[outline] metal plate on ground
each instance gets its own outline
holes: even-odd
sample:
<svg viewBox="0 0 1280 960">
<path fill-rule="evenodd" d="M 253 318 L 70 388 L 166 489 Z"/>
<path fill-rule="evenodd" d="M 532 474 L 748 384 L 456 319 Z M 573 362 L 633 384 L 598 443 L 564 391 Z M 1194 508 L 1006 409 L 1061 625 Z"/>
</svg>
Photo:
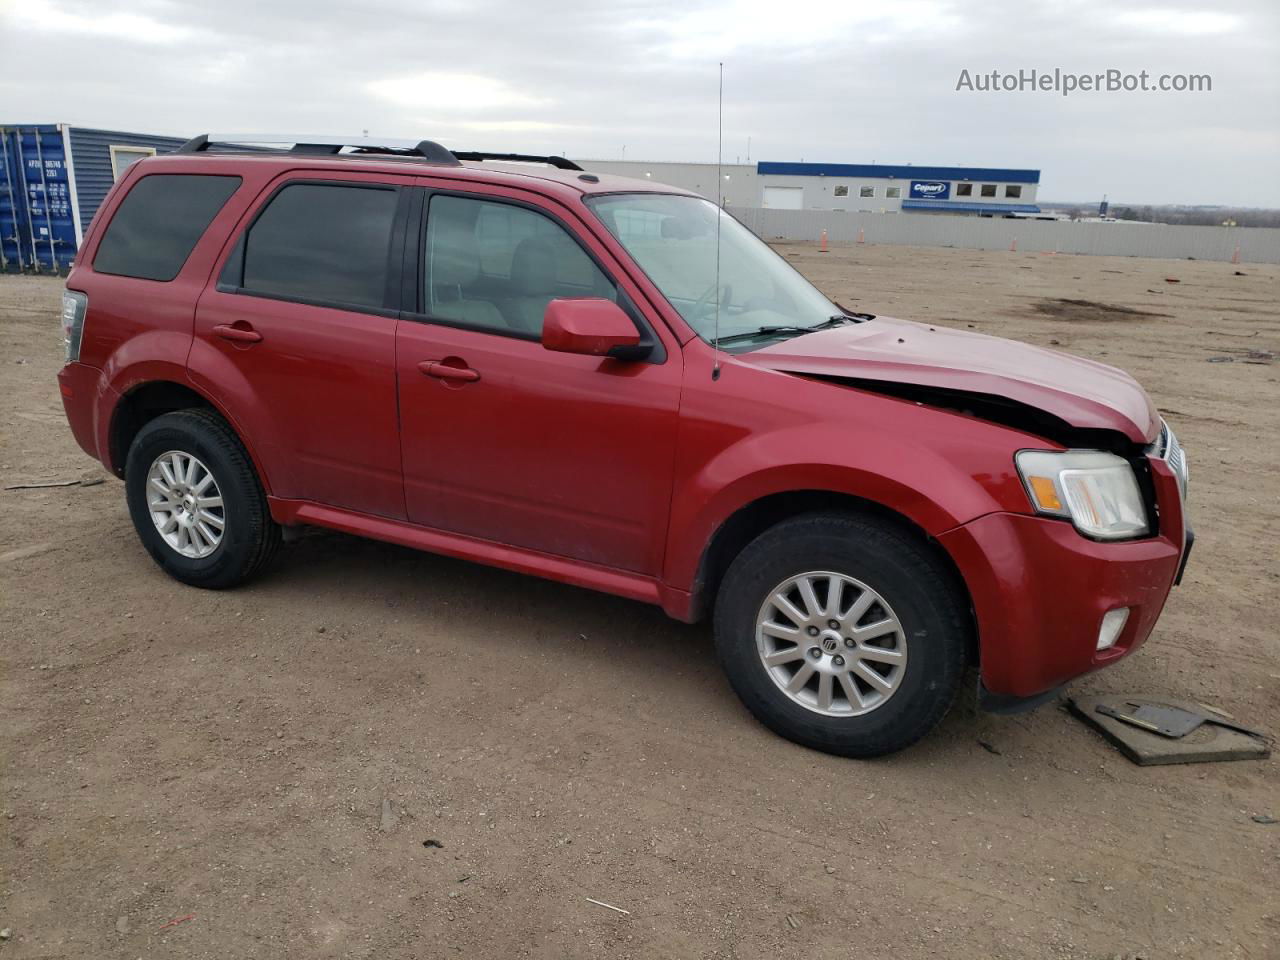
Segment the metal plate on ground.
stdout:
<svg viewBox="0 0 1280 960">
<path fill-rule="evenodd" d="M 1069 699 L 1069 707 L 1078 717 L 1094 728 L 1137 765 L 1151 765 L 1267 758 L 1270 754 L 1270 746 L 1263 739 L 1207 722 L 1182 738 L 1173 739 L 1146 731 L 1118 719 L 1098 713 L 1095 708 L 1101 704 L 1123 713 L 1133 712 L 1132 704 L 1179 708 L 1205 716 L 1210 722 L 1214 718 L 1192 702 L 1140 695 L 1115 695 L 1103 697 L 1079 697 Z"/>
</svg>

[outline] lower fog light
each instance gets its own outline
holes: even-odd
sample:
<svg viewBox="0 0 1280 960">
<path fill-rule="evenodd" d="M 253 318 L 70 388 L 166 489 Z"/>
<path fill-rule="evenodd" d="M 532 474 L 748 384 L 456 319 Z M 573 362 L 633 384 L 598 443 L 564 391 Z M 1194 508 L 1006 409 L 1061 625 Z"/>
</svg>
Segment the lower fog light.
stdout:
<svg viewBox="0 0 1280 960">
<path fill-rule="evenodd" d="M 1096 649 L 1100 651 L 1110 649 L 1116 642 L 1127 621 L 1130 609 L 1126 607 L 1119 607 L 1108 611 L 1102 618 Z"/>
</svg>

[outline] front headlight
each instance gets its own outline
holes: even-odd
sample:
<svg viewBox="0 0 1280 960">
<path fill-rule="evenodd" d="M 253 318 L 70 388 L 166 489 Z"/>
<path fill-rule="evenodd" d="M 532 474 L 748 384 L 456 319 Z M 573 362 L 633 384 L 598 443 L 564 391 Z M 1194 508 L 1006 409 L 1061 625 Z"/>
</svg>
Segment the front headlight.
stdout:
<svg viewBox="0 0 1280 960">
<path fill-rule="evenodd" d="M 1078 450 L 1061 452 L 1022 450 L 1015 455 L 1016 464 L 1032 503 L 1038 513 L 1069 518 L 1082 534 L 1096 539 L 1111 540 L 1139 537 L 1149 532 L 1145 508 L 1132 467 L 1125 459 L 1107 452 Z"/>
</svg>

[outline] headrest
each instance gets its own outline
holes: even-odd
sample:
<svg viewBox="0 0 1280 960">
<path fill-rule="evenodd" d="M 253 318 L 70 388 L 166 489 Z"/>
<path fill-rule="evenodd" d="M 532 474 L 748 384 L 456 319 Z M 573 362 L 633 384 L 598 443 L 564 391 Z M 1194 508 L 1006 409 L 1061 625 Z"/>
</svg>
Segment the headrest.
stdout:
<svg viewBox="0 0 1280 960">
<path fill-rule="evenodd" d="M 474 224 L 466 219 L 434 215 L 438 218 L 432 223 L 430 250 L 430 283 L 434 286 L 464 286 L 471 283 L 478 277 L 480 270 L 480 258 L 476 242 Z"/>
<path fill-rule="evenodd" d="M 530 237 L 521 241 L 517 247 L 513 257 L 511 272 L 512 287 L 517 295 L 528 296 L 541 296 L 553 293 L 556 289 L 557 273 L 557 260 L 553 245 L 545 239 Z"/>
</svg>

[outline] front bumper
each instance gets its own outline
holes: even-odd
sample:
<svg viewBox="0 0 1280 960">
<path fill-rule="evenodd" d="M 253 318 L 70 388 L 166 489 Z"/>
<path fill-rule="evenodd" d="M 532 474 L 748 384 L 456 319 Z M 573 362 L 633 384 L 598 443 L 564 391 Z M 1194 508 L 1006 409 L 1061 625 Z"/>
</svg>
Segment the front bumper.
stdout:
<svg viewBox="0 0 1280 960">
<path fill-rule="evenodd" d="M 982 686 L 991 694 L 1006 699 L 1037 697 L 1078 676 L 1117 661 L 1139 647 L 1151 633 L 1180 569 L 1187 542 L 1178 480 L 1165 462 L 1152 460 L 1152 476 L 1160 509 L 1158 536 L 1127 542 L 1096 542 L 1081 536 L 1068 521 L 1010 513 L 988 514 L 938 537 L 955 561 L 969 589 L 978 627 Z M 1129 607 L 1129 617 L 1114 646 L 1101 652 L 1095 649 L 1102 615 L 1116 607 Z"/>
</svg>

